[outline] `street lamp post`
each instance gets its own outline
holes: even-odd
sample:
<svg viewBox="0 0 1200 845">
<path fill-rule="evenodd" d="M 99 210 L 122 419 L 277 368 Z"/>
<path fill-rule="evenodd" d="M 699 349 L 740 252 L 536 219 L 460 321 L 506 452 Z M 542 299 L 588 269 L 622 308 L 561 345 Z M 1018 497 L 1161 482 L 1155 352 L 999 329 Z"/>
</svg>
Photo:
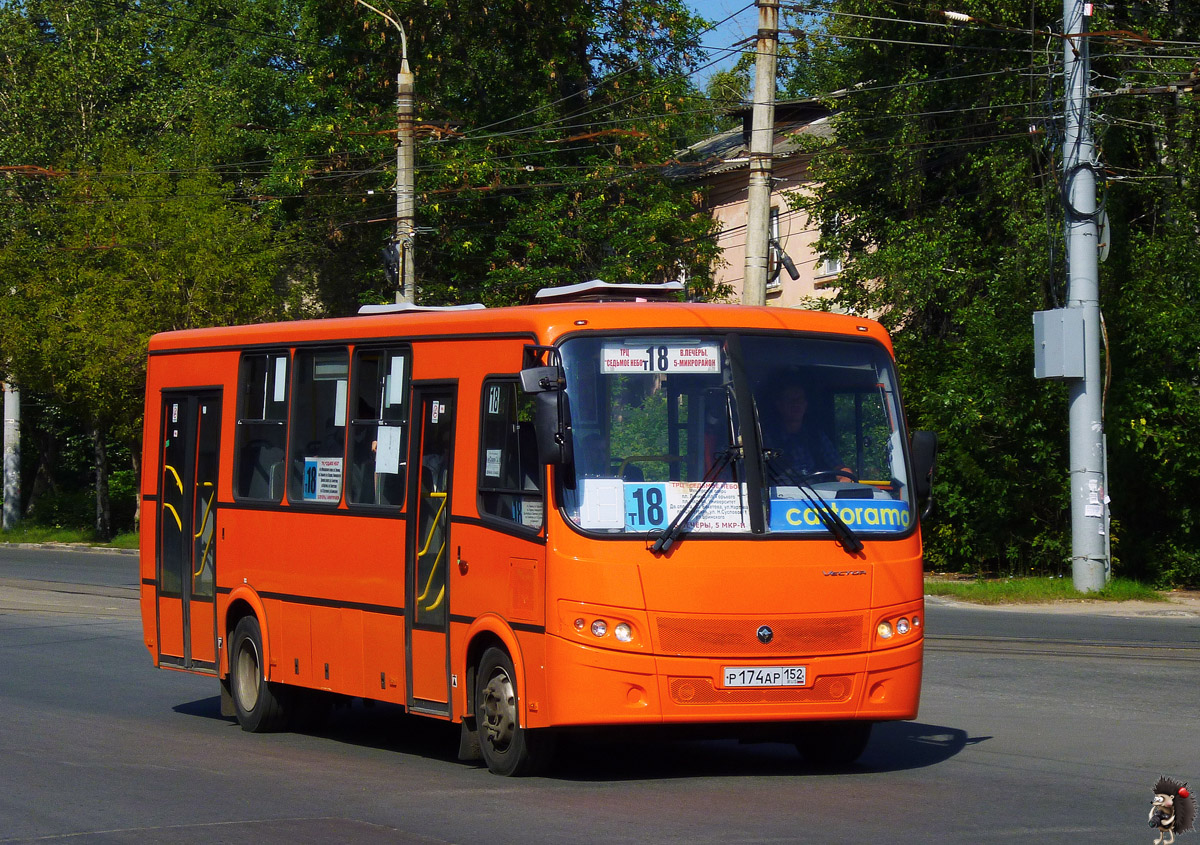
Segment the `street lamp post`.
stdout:
<svg viewBox="0 0 1200 845">
<path fill-rule="evenodd" d="M 355 2 L 375 12 L 396 27 L 401 37 L 402 57 L 400 70 L 397 76 L 396 193 L 396 217 L 393 249 L 398 250 L 399 285 L 396 295 L 396 303 L 415 303 L 415 198 L 414 175 L 415 170 L 414 121 L 415 77 L 408 64 L 406 32 L 399 21 L 363 0 Z"/>
</svg>

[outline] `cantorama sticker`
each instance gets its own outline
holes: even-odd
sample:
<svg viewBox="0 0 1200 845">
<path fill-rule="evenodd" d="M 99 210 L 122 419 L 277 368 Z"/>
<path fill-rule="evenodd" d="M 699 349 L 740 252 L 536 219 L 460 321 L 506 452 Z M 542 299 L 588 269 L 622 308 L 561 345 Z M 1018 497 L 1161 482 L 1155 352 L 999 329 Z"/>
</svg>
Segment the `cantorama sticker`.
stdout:
<svg viewBox="0 0 1200 845">
<path fill-rule="evenodd" d="M 903 502 L 872 500 L 830 500 L 829 504 L 850 528 L 857 531 L 903 532 L 911 526 L 911 515 L 908 505 Z M 771 532 L 827 532 L 815 507 L 810 501 L 772 499 L 771 504 L 771 516 L 769 525 Z"/>
</svg>

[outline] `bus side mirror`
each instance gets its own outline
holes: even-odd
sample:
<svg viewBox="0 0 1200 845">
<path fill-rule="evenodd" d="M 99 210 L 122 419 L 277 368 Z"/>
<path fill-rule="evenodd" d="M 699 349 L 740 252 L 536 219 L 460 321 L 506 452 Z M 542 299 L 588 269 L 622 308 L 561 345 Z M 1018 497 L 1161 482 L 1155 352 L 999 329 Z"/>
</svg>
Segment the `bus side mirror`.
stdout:
<svg viewBox="0 0 1200 845">
<path fill-rule="evenodd" d="M 917 500 L 925 499 L 926 503 L 921 515 L 923 519 L 930 513 L 933 503 L 932 492 L 933 476 L 936 463 L 937 437 L 936 432 L 920 430 L 912 433 L 911 451 L 914 474 L 913 485 Z"/>
<path fill-rule="evenodd" d="M 548 391 L 535 394 L 534 423 L 539 461 L 543 464 L 551 464 L 565 467 L 571 465 L 573 459 L 571 446 L 569 400 L 565 393 L 558 391 Z"/>
<path fill-rule="evenodd" d="M 541 366 L 523 369 L 520 373 L 522 388 L 525 392 L 534 394 L 534 424 L 539 462 L 566 467 L 571 465 L 573 457 L 571 447 L 569 399 L 563 390 L 564 380 L 561 368 L 554 366 Z"/>
<path fill-rule="evenodd" d="M 563 374 L 560 368 L 553 366 L 538 366 L 524 369 L 520 371 L 522 390 L 527 393 L 540 393 L 561 390 Z"/>
</svg>

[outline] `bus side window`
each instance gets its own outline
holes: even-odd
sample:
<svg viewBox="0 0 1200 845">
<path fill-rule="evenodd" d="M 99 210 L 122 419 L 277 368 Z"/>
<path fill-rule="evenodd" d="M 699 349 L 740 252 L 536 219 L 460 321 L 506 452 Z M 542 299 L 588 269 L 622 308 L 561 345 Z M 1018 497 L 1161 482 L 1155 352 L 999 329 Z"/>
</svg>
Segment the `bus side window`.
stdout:
<svg viewBox="0 0 1200 845">
<path fill-rule="evenodd" d="M 353 395 L 351 410 L 347 490 L 348 504 L 399 507 L 404 501 L 406 476 L 408 369 L 411 351 L 406 348 L 359 349 L 355 352 L 352 371 Z"/>
<path fill-rule="evenodd" d="M 243 355 L 240 363 L 238 389 L 239 403 L 236 439 L 237 467 L 235 477 L 235 497 L 279 503 L 283 495 L 284 463 L 287 410 L 288 356 L 286 351 Z"/>
<path fill-rule="evenodd" d="M 341 499 L 347 418 L 348 388 L 348 355 L 345 349 L 331 350 L 300 350 L 295 355 L 291 414 L 288 487 L 290 501 L 337 506 Z"/>
<path fill-rule="evenodd" d="M 520 391 L 515 380 L 492 380 L 484 383 L 482 398 L 482 416 L 478 481 L 480 513 L 516 522 L 529 528 L 540 529 L 543 523 L 544 505 L 541 489 L 543 469 L 538 460 L 533 423 L 533 396 Z"/>
</svg>

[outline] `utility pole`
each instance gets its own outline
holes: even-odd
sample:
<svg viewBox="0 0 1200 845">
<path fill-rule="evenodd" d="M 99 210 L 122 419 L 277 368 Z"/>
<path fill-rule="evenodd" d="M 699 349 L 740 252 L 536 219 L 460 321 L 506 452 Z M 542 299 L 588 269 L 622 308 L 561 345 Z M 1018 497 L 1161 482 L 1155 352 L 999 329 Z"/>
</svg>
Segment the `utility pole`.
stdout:
<svg viewBox="0 0 1200 845">
<path fill-rule="evenodd" d="M 3 433 L 3 493 L 2 526 L 6 531 L 14 528 L 20 519 L 20 402 L 18 389 L 15 384 L 4 382 L 3 387 L 4 402 Z"/>
<path fill-rule="evenodd" d="M 1065 233 L 1068 284 L 1066 313 L 1073 322 L 1082 323 L 1082 343 L 1076 346 L 1082 377 L 1069 380 L 1070 475 L 1072 531 L 1072 570 L 1074 587 L 1083 593 L 1103 589 L 1111 572 L 1106 538 L 1108 493 L 1105 472 L 1105 448 L 1100 357 L 1099 254 L 1095 148 L 1090 120 L 1089 91 L 1090 60 L 1087 33 L 1092 4 L 1083 0 L 1064 0 L 1065 137 L 1063 158 Z"/>
<path fill-rule="evenodd" d="M 397 76 L 397 106 L 398 116 L 397 139 L 396 226 L 395 238 L 400 260 L 400 285 L 396 295 L 396 303 L 416 303 L 416 293 L 415 252 L 414 248 L 415 234 L 415 163 L 414 102 L 415 78 L 409 67 L 406 44 L 403 51 L 401 68 Z"/>
<path fill-rule="evenodd" d="M 749 151 L 749 175 L 745 264 L 742 302 L 746 305 L 765 305 L 769 250 L 769 232 L 772 183 L 775 102 L 779 7 L 777 0 L 755 0 L 758 11 L 754 96 L 752 107 L 752 127 Z"/>
<path fill-rule="evenodd" d="M 396 303 L 416 303 L 415 247 L 415 140 L 414 123 L 415 77 L 410 68 L 407 55 L 407 42 L 405 30 L 397 19 L 362 0 L 354 1 L 380 15 L 398 30 L 401 40 L 401 65 L 397 78 L 396 191 L 396 216 L 394 242 L 389 245 L 398 263 Z"/>
</svg>

